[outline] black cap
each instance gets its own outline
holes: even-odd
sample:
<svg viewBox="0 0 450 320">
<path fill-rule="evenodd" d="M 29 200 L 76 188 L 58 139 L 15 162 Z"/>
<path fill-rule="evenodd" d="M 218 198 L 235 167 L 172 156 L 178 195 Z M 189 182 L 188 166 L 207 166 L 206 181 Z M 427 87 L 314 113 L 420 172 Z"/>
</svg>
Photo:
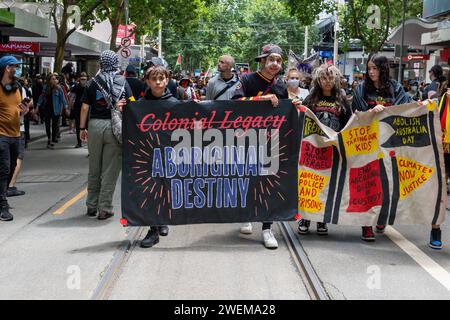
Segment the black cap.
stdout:
<svg viewBox="0 0 450 320">
<path fill-rule="evenodd" d="M 271 54 L 275 53 L 280 55 L 283 56 L 283 52 L 281 48 L 277 45 L 273 44 L 268 44 L 262 47 L 262 54 L 260 55 L 255 58 L 255 61 L 258 62 L 262 59 L 265 58 Z"/>
</svg>

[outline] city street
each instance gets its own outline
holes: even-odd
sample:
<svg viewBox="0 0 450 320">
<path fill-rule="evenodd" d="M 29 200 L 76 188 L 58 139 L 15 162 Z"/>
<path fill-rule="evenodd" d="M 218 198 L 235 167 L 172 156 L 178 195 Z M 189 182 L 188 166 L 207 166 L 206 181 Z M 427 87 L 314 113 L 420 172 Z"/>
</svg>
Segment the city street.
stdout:
<svg viewBox="0 0 450 320">
<path fill-rule="evenodd" d="M 46 138 L 31 142 L 26 152 L 23 168 L 17 187 L 27 193 L 23 196 L 8 199 L 14 215 L 14 222 L 0 222 L 0 299 L 219 299 L 311 299 L 310 283 L 306 281 L 298 260 L 281 224 L 275 224 L 273 229 L 280 246 L 277 250 L 266 250 L 261 241 L 260 223 L 253 223 L 253 234 L 247 236 L 239 234 L 239 224 L 207 224 L 170 227 L 169 236 L 161 237 L 159 245 L 149 249 L 140 248 L 136 240 L 144 236 L 148 228 L 125 228 L 120 225 L 120 186 L 116 190 L 114 201 L 116 214 L 113 219 L 103 221 L 87 218 L 85 204 L 88 164 L 87 148 L 74 149 L 75 135 L 66 131 L 53 151 L 46 148 Z M 377 235 L 376 243 L 365 243 L 360 240 L 360 227 L 330 226 L 329 236 L 316 236 L 314 223 L 308 236 L 297 235 L 296 222 L 289 222 L 296 241 L 300 241 L 328 299 L 450 299 L 450 227 L 446 224 L 442 226 L 444 248 L 438 252 L 427 248 L 430 226 L 397 226 L 387 229 L 385 234 Z M 33 135 L 39 135 L 34 127 Z"/>
</svg>

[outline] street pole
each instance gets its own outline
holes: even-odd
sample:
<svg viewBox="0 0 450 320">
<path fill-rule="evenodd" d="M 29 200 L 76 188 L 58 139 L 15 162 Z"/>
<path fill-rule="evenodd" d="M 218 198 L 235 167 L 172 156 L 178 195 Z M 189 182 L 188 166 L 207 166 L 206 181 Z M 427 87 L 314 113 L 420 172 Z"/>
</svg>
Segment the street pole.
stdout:
<svg viewBox="0 0 450 320">
<path fill-rule="evenodd" d="M 403 0 L 403 8 L 402 27 L 401 46 L 400 53 L 399 68 L 398 81 L 401 85 L 403 81 L 403 75 L 402 64 L 403 54 L 404 54 L 403 50 L 404 44 L 405 24 L 406 4 L 406 0 Z"/>
<path fill-rule="evenodd" d="M 159 39 L 158 48 L 158 57 L 161 58 L 162 56 L 162 19 L 159 19 L 159 24 L 158 41 Z"/>
<path fill-rule="evenodd" d="M 305 31 L 304 48 L 304 58 L 306 59 L 308 56 L 308 44 L 309 30 L 308 26 L 305 27 Z"/>
<path fill-rule="evenodd" d="M 338 16 L 338 10 L 339 0 L 336 0 L 336 10 L 335 15 L 334 34 L 334 52 L 333 61 L 336 67 L 337 65 L 338 67 L 338 27 L 339 29 L 338 23 L 339 25 Z"/>
<path fill-rule="evenodd" d="M 129 37 L 128 36 L 128 27 L 129 11 L 129 2 L 128 0 L 124 0 L 125 12 L 125 22 L 126 26 L 125 29 L 125 38 Z"/>
</svg>

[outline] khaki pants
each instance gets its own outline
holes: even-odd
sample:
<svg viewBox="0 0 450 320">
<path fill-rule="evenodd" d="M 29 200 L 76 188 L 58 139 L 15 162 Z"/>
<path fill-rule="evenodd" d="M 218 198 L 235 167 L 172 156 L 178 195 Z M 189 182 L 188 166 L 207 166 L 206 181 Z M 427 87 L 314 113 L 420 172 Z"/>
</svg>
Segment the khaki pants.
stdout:
<svg viewBox="0 0 450 320">
<path fill-rule="evenodd" d="M 112 212 L 113 208 L 112 204 L 112 200 L 119 174 L 121 170 L 122 154 L 121 147 L 114 136 L 111 127 L 111 120 L 107 119 L 91 119 L 89 123 L 88 140 L 89 160 L 88 189 L 88 194 L 86 203 L 89 208 L 101 211 Z"/>
</svg>

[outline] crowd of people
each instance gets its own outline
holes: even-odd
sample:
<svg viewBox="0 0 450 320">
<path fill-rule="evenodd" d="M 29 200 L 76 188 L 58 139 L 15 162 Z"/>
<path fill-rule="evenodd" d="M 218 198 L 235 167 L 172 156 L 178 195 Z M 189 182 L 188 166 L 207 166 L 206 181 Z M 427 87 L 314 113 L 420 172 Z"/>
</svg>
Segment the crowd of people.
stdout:
<svg viewBox="0 0 450 320">
<path fill-rule="evenodd" d="M 15 69 L 20 62 L 9 56 L 0 59 L 0 196 L 1 215 L 0 220 L 9 222 L 12 218 L 6 198 L 9 192 L 19 192 L 15 187 L 14 171 L 23 157 L 19 155 L 29 140 L 29 121 L 45 123 L 47 138 L 47 148 L 53 149 L 59 138 L 61 121 L 72 121 L 77 139 L 75 148 L 81 147 L 83 141 L 88 141 L 89 165 L 87 207 L 87 216 L 104 220 L 114 216 L 112 200 L 122 163 L 121 143 L 115 135 L 112 120 L 115 110 L 122 111 L 129 102 L 136 100 L 165 100 L 169 101 L 188 100 L 267 100 L 276 108 L 280 99 L 290 99 L 295 107 L 305 106 L 314 112 L 318 119 L 325 125 L 336 131 L 342 130 L 354 112 L 380 112 L 391 106 L 429 99 L 440 99 L 440 110 L 449 109 L 450 94 L 449 79 L 444 77 L 442 67 L 436 65 L 430 71 L 431 84 L 427 85 L 406 82 L 401 84 L 389 78 L 389 61 L 384 55 L 371 54 L 367 62 L 365 79 L 361 81 L 354 80 L 350 86 L 348 81 L 334 65 L 322 64 L 309 75 L 294 68 L 283 70 L 284 55 L 280 46 L 269 44 L 262 47 L 262 54 L 255 58 L 261 67 L 258 71 L 241 75 L 236 72 L 234 58 L 229 55 L 219 56 L 216 74 L 210 78 L 208 74 L 192 78 L 189 74 L 174 76 L 162 58 L 155 58 L 147 63 L 143 78 L 139 80 L 139 72 L 131 65 L 120 73 L 118 55 L 112 51 L 103 51 L 100 58 L 100 69 L 97 75 L 90 79 L 84 71 L 76 75 L 71 65 L 66 65 L 59 75 L 54 73 L 28 81 L 24 79 L 19 83 L 14 77 Z M 141 247 L 151 247 L 159 242 L 159 236 L 167 236 L 170 229 L 166 226 L 151 226 L 141 243 Z M 262 239 L 266 248 L 275 249 L 279 246 L 271 229 L 272 221 L 262 222 Z M 445 118 L 442 123 L 444 134 L 444 144 L 447 176 L 450 173 L 450 132 L 445 130 L 448 122 Z M 434 249 L 442 248 L 440 225 L 432 225 L 429 246 Z M 362 226 L 361 240 L 376 241 L 372 226 Z M 297 231 L 302 235 L 309 233 L 310 221 L 301 219 Z M 328 235 L 328 228 L 326 223 L 317 223 L 317 234 Z M 254 231 L 251 223 L 244 223 L 239 230 L 244 234 L 250 234 Z M 377 233 L 384 233 L 385 225 L 376 225 Z"/>
</svg>

